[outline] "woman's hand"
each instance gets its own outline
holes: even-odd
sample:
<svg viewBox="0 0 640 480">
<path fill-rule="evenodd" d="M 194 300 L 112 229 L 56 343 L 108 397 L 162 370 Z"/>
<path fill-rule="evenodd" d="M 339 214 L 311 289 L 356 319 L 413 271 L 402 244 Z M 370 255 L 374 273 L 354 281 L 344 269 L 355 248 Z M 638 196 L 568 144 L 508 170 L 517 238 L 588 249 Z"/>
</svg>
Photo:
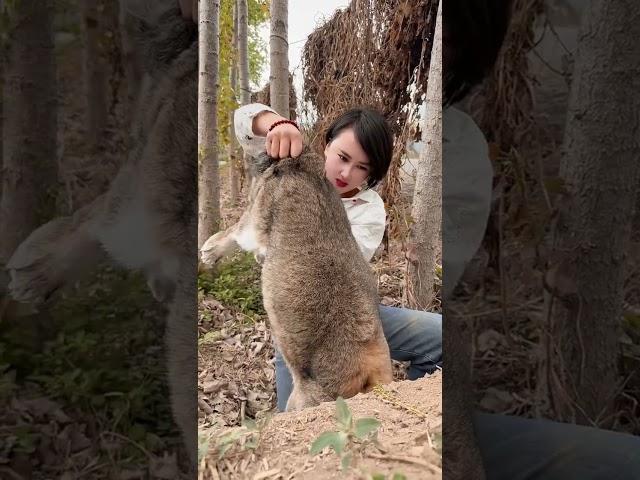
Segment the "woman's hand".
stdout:
<svg viewBox="0 0 640 480">
<path fill-rule="evenodd" d="M 255 116 L 252 123 L 252 131 L 256 136 L 266 137 L 265 144 L 265 151 L 271 158 L 280 159 L 290 157 L 298 157 L 302 152 L 303 144 L 302 135 L 298 129 L 293 125 L 288 123 L 283 123 L 276 126 L 269 133 L 269 129 L 274 123 L 287 119 L 271 111 L 265 110 Z"/>
<path fill-rule="evenodd" d="M 266 151 L 271 158 L 276 158 L 298 157 L 302 152 L 303 145 L 302 140 L 302 135 L 298 129 L 292 124 L 285 123 L 275 126 L 271 131 L 267 133 L 266 140 Z"/>
</svg>

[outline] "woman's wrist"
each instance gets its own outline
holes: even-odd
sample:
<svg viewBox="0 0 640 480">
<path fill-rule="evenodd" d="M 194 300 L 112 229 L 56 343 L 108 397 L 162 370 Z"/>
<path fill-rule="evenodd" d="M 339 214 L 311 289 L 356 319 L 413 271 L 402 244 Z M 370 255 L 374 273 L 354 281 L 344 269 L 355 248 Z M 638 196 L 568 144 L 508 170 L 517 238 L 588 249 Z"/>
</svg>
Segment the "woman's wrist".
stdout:
<svg viewBox="0 0 640 480">
<path fill-rule="evenodd" d="M 256 115 L 253 119 L 252 126 L 253 133 L 257 136 L 266 137 L 268 131 L 272 124 L 278 121 L 287 119 L 273 112 L 268 110 L 264 110 Z"/>
<path fill-rule="evenodd" d="M 300 130 L 296 122 L 288 119 L 283 119 L 275 121 L 271 125 L 268 129 L 268 132 L 271 132 L 272 130 L 280 125 L 287 124 L 294 126 L 298 131 Z"/>
</svg>

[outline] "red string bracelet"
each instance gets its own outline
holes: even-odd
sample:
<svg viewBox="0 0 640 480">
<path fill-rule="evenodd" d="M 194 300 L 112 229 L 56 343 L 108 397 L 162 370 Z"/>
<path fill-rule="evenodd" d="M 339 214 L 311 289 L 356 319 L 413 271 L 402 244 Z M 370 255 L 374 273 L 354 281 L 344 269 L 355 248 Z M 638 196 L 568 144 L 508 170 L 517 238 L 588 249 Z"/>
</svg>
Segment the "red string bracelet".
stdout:
<svg viewBox="0 0 640 480">
<path fill-rule="evenodd" d="M 299 130 L 299 128 L 295 121 L 285 119 L 274 122 L 270 127 L 269 126 L 268 132 L 270 132 L 276 127 L 279 125 L 284 124 L 290 124 L 294 126 Z"/>
</svg>

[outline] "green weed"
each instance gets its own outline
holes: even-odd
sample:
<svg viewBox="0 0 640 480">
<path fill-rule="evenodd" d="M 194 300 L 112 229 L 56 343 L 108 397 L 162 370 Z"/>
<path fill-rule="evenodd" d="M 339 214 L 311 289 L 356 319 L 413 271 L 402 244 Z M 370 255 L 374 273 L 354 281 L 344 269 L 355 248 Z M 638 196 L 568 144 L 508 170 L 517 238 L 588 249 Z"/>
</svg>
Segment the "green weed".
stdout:
<svg viewBox="0 0 640 480">
<path fill-rule="evenodd" d="M 46 314 L 48 334 L 39 341 L 20 342 L 21 333 L 30 330 L 28 323 L 34 318 L 26 317 L 12 329 L 3 331 L 0 337 L 0 399 L 4 403 L 22 386 L 29 385 L 60 404 L 66 412 L 77 412 L 80 416 L 93 418 L 106 429 L 129 438 L 152 452 L 160 451 L 179 441 L 178 431 L 172 420 L 164 354 L 164 321 L 167 313 L 151 296 L 141 275 L 117 272 L 107 268 L 102 270 L 77 292 L 59 300 Z M 141 452 L 126 446 L 124 454 L 139 457 Z M 28 448 L 28 443 L 23 434 L 15 448 Z"/>
<path fill-rule="evenodd" d="M 327 431 L 323 433 L 312 443 L 309 454 L 316 455 L 321 452 L 324 448 L 329 447 L 341 458 L 341 470 L 349 468 L 353 459 L 353 451 L 364 446 L 369 442 L 375 441 L 380 423 L 377 419 L 370 417 L 365 417 L 354 420 L 352 414 L 343 398 L 339 397 L 336 402 L 336 417 L 338 429 L 335 431 Z"/>
<path fill-rule="evenodd" d="M 263 307 L 261 290 L 260 267 L 255 261 L 253 255 L 244 252 L 236 255 L 219 266 L 214 273 L 208 273 L 200 274 L 198 280 L 198 288 L 203 294 L 212 296 L 226 306 L 236 309 L 251 318 L 266 315 Z"/>
</svg>

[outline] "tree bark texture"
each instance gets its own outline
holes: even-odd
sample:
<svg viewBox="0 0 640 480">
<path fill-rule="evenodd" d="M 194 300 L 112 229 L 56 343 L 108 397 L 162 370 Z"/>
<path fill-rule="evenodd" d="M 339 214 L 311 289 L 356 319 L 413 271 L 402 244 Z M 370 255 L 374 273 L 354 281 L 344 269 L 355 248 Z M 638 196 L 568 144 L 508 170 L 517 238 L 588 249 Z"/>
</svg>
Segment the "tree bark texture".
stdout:
<svg viewBox="0 0 640 480">
<path fill-rule="evenodd" d="M 202 246 L 205 241 L 217 231 L 220 217 L 220 194 L 219 187 L 217 125 L 217 107 L 219 44 L 219 26 L 220 0 L 199 2 L 199 75 L 198 98 L 198 161 L 199 203 L 198 248 Z"/>
<path fill-rule="evenodd" d="M 233 118 L 231 118 L 229 124 L 228 166 L 229 178 L 230 201 L 232 208 L 238 204 L 240 189 L 240 166 L 239 162 L 240 158 L 239 145 L 236 138 L 234 130 Z M 237 4 L 234 4 L 233 11 L 233 24 L 232 47 L 234 53 L 231 66 L 231 87 L 235 99 L 238 89 L 238 54 L 239 50 L 238 37 L 238 11 Z"/>
<path fill-rule="evenodd" d="M 241 106 L 251 103 L 251 95 L 249 77 L 248 31 L 248 5 L 247 0 L 237 0 L 238 30 L 239 60 L 240 101 Z M 250 184 L 251 180 L 250 175 L 250 170 L 247 165 L 248 157 L 244 152 L 242 155 L 245 178 L 245 184 Z"/>
<path fill-rule="evenodd" d="M 138 96 L 143 78 L 142 63 L 139 53 L 135 51 L 134 44 L 135 27 L 132 16 L 128 15 L 123 4 L 125 0 L 120 0 L 120 8 L 119 25 L 121 37 L 121 44 L 122 48 L 121 55 L 125 76 L 127 103 L 128 121 L 132 122 Z"/>
<path fill-rule="evenodd" d="M 624 253 L 628 244 L 640 171 L 640 101 L 637 94 L 640 88 L 640 67 L 637 61 L 640 56 L 640 15 L 633 2 L 607 2 L 591 1 L 583 16 L 572 82 L 560 174 L 564 181 L 565 192 L 558 203 L 559 213 L 554 231 L 553 248 L 545 278 L 550 297 L 548 325 L 550 335 L 548 380 L 551 392 L 551 404 L 558 419 L 586 424 L 609 425 L 620 378 L 618 365 L 623 295 Z"/>
<path fill-rule="evenodd" d="M 93 0 L 81 0 L 81 6 L 84 50 L 83 63 L 83 68 L 87 113 L 87 143 L 94 152 L 99 146 L 107 123 L 108 105 L 108 71 L 104 57 L 101 39 L 101 21 L 105 20 L 98 10 L 97 3 Z"/>
<path fill-rule="evenodd" d="M 434 274 L 439 247 L 442 218 L 442 47 L 442 20 L 441 5 L 439 4 L 436 23 L 426 95 L 426 105 L 422 131 L 422 141 L 424 146 L 418 166 L 411 214 L 413 222 L 411 226 L 410 239 L 406 254 L 407 258 L 407 269 L 405 295 L 409 308 L 427 309 L 433 300 L 434 290 Z"/>
<path fill-rule="evenodd" d="M 277 113 L 286 118 L 290 118 L 289 107 L 288 36 L 288 0 L 272 0 L 270 7 L 271 20 L 270 27 L 270 94 L 271 106 Z"/>
<path fill-rule="evenodd" d="M 3 111 L 3 181 L 0 205 L 0 264 L 4 264 L 12 254 L 17 246 L 38 226 L 53 216 L 55 208 L 55 191 L 58 179 L 56 151 L 57 118 L 56 81 L 53 22 L 53 0 L 44 0 L 40 2 L 16 1 L 13 20 L 8 43 L 7 61 L 4 66 Z"/>
</svg>

